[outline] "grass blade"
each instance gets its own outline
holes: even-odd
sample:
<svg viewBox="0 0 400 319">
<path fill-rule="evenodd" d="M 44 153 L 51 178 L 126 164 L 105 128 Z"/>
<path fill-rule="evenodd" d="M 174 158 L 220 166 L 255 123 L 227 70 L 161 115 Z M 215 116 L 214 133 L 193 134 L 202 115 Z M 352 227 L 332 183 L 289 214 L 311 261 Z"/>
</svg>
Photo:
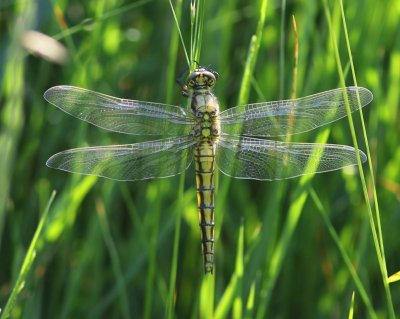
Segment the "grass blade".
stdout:
<svg viewBox="0 0 400 319">
<path fill-rule="evenodd" d="M 354 297 L 355 295 L 353 291 L 352 295 L 351 304 L 350 306 L 348 319 L 353 319 L 354 311 Z"/>
<path fill-rule="evenodd" d="M 124 280 L 123 275 L 122 269 L 117 249 L 112 236 L 106 215 L 105 207 L 103 202 L 99 197 L 96 201 L 96 209 L 104 240 L 107 246 L 111 260 L 114 273 L 116 279 L 118 292 L 119 292 L 121 308 L 121 317 L 125 319 L 131 318 L 130 314 L 129 305 L 129 300 L 127 292 L 125 288 L 126 284 Z"/>
<path fill-rule="evenodd" d="M 255 35 L 252 36 L 249 48 L 246 62 L 238 99 L 238 105 L 246 104 L 248 100 L 250 91 L 251 81 L 256 63 L 261 43 L 266 16 L 266 12 L 268 0 L 263 0 L 261 3 L 260 15 L 259 18 Z"/>
<path fill-rule="evenodd" d="M 373 180 L 373 174 L 371 156 L 370 157 L 365 125 L 363 125 L 363 130 L 364 140 L 366 141 L 370 172 L 371 174 L 376 213 L 377 225 L 375 225 L 374 216 L 373 218 L 371 203 L 370 203 L 366 181 L 360 157 L 359 152 L 356 152 L 357 158 L 357 164 L 360 175 L 365 201 L 367 205 L 369 219 L 375 247 L 376 252 L 379 263 L 387 301 L 387 305 L 390 318 L 395 318 L 395 315 L 390 290 L 387 281 L 387 275 L 386 264 L 382 234 L 380 224 L 379 208 L 377 198 L 375 184 Z M 323 0 L 324 6 L 335 54 L 336 63 L 341 84 L 343 88 L 346 86 L 344 74 L 341 62 L 335 34 L 332 27 L 332 21 L 330 11 L 326 0 Z M 341 7 L 342 20 L 345 29 L 346 41 L 353 77 L 356 85 L 356 79 L 354 65 L 352 61 L 352 56 L 347 31 L 342 2 L 339 0 Z M 358 150 L 358 143 L 349 104 L 346 97 L 346 107 L 352 139 L 355 149 Z M 360 116 L 362 119 L 362 110 L 360 110 Z M 363 124 L 363 119 L 360 120 Z"/>
<path fill-rule="evenodd" d="M 47 204 L 46 208 L 41 217 L 39 223 L 37 227 L 26 254 L 16 281 L 13 288 L 10 296 L 8 299 L 2 315 L 2 318 L 6 319 L 10 316 L 13 308 L 17 299 L 17 298 L 24 288 L 25 282 L 31 269 L 33 263 L 36 257 L 37 246 L 39 238 L 43 234 L 42 231 L 47 221 L 49 211 L 56 194 L 54 190 Z"/>
<path fill-rule="evenodd" d="M 179 188 L 178 193 L 179 198 L 177 203 L 180 206 L 176 209 L 177 213 L 175 217 L 175 228 L 174 226 L 175 231 L 173 243 L 173 249 L 171 266 L 170 275 L 170 280 L 168 296 L 167 311 L 167 318 L 173 319 L 173 313 L 175 302 L 175 291 L 178 265 L 179 245 L 181 225 L 181 221 L 182 211 L 185 207 L 184 202 L 184 191 L 185 171 L 180 176 Z"/>
<path fill-rule="evenodd" d="M 213 275 L 208 275 L 203 277 L 202 284 L 201 283 L 200 293 L 199 318 L 204 319 L 215 318 L 214 311 L 214 302 L 215 280 L 215 276 Z M 214 268 L 215 273 L 216 272 L 216 268 Z"/>
<path fill-rule="evenodd" d="M 190 69 L 191 62 L 189 59 L 186 48 L 181 31 L 180 26 L 180 21 L 181 5 L 177 4 L 178 12 L 177 14 L 172 3 L 172 0 L 169 0 L 170 5 L 171 9 L 175 22 L 179 35 L 184 51 L 188 66 Z M 182 1 L 180 0 L 179 0 L 180 2 Z M 171 58 L 173 57 L 171 56 L 170 56 Z"/>
<path fill-rule="evenodd" d="M 370 299 L 363 284 L 354 267 L 349 257 L 340 241 L 340 239 L 328 217 L 326 212 L 317 194 L 313 188 L 310 189 L 310 194 L 319 212 L 323 219 L 325 225 L 329 232 L 329 233 L 337 247 L 344 262 L 352 278 L 354 283 L 357 288 L 360 295 L 366 307 L 369 317 L 377 319 L 377 315 L 374 310 Z M 354 292 L 353 294 L 353 300 L 354 298 Z"/>
<path fill-rule="evenodd" d="M 197 67 L 200 60 L 201 48 L 202 41 L 203 35 L 204 24 L 205 10 L 205 0 L 192 0 L 191 3 L 191 44 L 190 67 L 190 71 L 192 71 Z"/>
<path fill-rule="evenodd" d="M 227 317 L 230 309 L 233 308 L 233 318 L 241 318 L 242 316 L 243 301 L 241 300 L 241 296 L 243 281 L 244 264 L 243 255 L 243 248 L 244 238 L 243 223 L 239 231 L 235 271 L 232 276 L 230 281 L 224 292 L 216 309 L 214 319 L 222 319 Z"/>
</svg>

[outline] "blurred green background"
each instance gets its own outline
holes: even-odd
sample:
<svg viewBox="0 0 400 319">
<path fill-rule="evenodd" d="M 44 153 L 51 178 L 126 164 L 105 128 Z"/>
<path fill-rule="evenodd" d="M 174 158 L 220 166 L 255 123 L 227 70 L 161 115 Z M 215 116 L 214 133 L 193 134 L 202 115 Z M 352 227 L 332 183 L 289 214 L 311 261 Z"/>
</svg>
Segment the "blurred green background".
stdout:
<svg viewBox="0 0 400 319">
<path fill-rule="evenodd" d="M 79 86 L 118 97 L 185 105 L 174 79 L 187 66 L 182 46 L 178 40 L 177 29 L 168 1 L 126 1 L 122 0 L 58 1 L 2 0 L 0 4 L 0 148 L 0 308 L 4 308 L 14 287 L 19 294 L 11 313 L 14 318 L 344 318 L 348 316 L 354 291 L 354 318 L 393 318 L 392 307 L 400 314 L 400 283 L 394 282 L 385 292 L 364 197 L 357 168 L 317 175 L 304 183 L 299 179 L 271 182 L 237 180 L 218 174 L 216 197 L 216 264 L 214 276 L 204 276 L 196 205 L 194 171 L 189 168 L 182 185 L 179 177 L 126 183 L 69 174 L 47 168 L 44 163 L 52 154 L 68 148 L 139 142 L 143 138 L 110 133 L 73 118 L 45 102 L 42 95 L 49 87 L 62 84 Z M 400 1 L 353 0 L 343 2 L 358 83 L 374 92 L 374 100 L 364 111 L 377 189 L 388 276 L 400 270 L 400 149 L 398 145 L 399 126 L 400 50 Z M 353 85 L 340 11 L 340 1 L 269 1 L 248 102 L 291 98 L 294 65 L 292 15 L 296 17 L 299 49 L 297 97 L 339 87 L 340 83 L 327 17 L 331 19 L 348 85 Z M 262 1 L 207 1 L 200 64 L 214 68 L 221 74 L 215 90 L 223 109 L 236 106 L 251 38 L 255 33 L 260 16 Z M 329 135 L 327 142 L 352 145 L 348 121 L 344 119 L 316 132 L 295 137 L 295 141 L 312 142 Z M 188 49 L 190 41 L 190 2 L 175 3 L 184 40 Z M 35 245 L 35 255 L 26 254 L 41 216 L 45 217 L 44 226 Z M 25 272 L 23 286 L 15 286 L 25 256 L 34 263 Z M 51 36 L 62 44 L 58 52 L 47 42 L 31 30 Z M 359 116 L 354 114 L 355 126 L 361 149 L 365 150 Z M 58 191 L 48 213 L 43 215 L 53 190 Z M 367 185 L 372 200 L 371 175 L 365 163 Z M 352 266 L 346 263 L 340 249 L 344 250 Z M 358 285 L 349 270 L 353 270 L 360 281 Z"/>
</svg>

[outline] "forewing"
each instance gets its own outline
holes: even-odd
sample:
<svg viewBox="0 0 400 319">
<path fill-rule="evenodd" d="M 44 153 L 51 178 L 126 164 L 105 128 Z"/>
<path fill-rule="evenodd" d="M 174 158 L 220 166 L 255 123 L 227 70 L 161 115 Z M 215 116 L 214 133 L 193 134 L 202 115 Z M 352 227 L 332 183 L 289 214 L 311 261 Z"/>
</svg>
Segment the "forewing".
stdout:
<svg viewBox="0 0 400 319">
<path fill-rule="evenodd" d="M 51 88 L 45 92 L 44 97 L 47 101 L 69 114 L 87 122 L 107 130 L 128 134 L 153 135 L 184 135 L 189 132 L 193 123 L 193 116 L 186 113 L 184 109 L 177 106 L 158 103 L 130 100 L 117 98 L 81 88 L 70 86 L 57 86 Z"/>
<path fill-rule="evenodd" d="M 296 134 L 312 130 L 318 127 L 337 120 L 346 116 L 345 97 L 343 88 L 340 88 L 297 99 L 258 103 L 239 106 L 229 109 L 220 113 L 221 125 L 221 130 L 224 134 L 259 136 L 263 137 L 284 136 L 292 134 Z M 367 89 L 360 87 L 348 87 L 344 90 L 347 94 L 349 104 L 352 112 L 356 111 L 360 106 L 363 107 L 372 101 L 373 97 L 372 93 Z M 358 102 L 358 95 L 360 99 L 360 105 Z"/>
<path fill-rule="evenodd" d="M 237 178 L 263 180 L 276 180 L 285 179 L 312 173 L 320 173 L 339 169 L 343 167 L 357 164 L 356 151 L 353 147 L 342 145 L 301 143 L 288 143 L 244 137 L 240 138 L 229 136 L 222 136 L 218 143 L 217 148 L 216 157 L 217 167 L 225 174 Z M 366 161 L 366 157 L 364 153 L 359 151 L 362 162 Z"/>
<path fill-rule="evenodd" d="M 89 147 L 73 149 L 58 153 L 49 158 L 46 164 L 50 167 L 70 172 L 88 175 L 94 175 L 116 180 L 128 181 L 155 178 L 161 178 L 173 176 L 182 172 L 190 165 L 193 157 L 193 152 L 192 147 L 195 143 L 189 138 L 180 137 L 126 145 L 117 145 L 97 147 Z"/>
</svg>

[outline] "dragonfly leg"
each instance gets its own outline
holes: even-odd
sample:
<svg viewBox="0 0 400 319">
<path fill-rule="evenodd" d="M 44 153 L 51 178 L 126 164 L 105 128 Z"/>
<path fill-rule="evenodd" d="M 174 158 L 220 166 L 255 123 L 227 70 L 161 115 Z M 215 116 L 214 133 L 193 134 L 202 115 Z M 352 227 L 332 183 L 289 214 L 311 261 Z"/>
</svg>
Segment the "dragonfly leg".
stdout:
<svg viewBox="0 0 400 319">
<path fill-rule="evenodd" d="M 185 68 L 177 77 L 175 80 L 178 85 L 182 88 L 182 95 L 185 97 L 189 97 L 188 88 L 186 82 L 182 79 L 185 74 L 188 73 L 189 69 L 190 68 Z"/>
</svg>

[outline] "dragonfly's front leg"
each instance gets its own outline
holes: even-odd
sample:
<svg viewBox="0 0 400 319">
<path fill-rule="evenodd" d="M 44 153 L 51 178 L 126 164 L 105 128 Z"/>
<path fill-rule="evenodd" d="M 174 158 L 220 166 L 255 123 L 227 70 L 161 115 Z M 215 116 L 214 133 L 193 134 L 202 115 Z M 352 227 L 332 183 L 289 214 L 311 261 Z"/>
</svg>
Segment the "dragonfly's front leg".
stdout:
<svg viewBox="0 0 400 319">
<path fill-rule="evenodd" d="M 185 68 L 177 77 L 175 80 L 178 85 L 182 88 L 182 95 L 185 97 L 189 97 L 188 88 L 186 82 L 181 78 L 190 70 L 187 68 Z"/>
</svg>

